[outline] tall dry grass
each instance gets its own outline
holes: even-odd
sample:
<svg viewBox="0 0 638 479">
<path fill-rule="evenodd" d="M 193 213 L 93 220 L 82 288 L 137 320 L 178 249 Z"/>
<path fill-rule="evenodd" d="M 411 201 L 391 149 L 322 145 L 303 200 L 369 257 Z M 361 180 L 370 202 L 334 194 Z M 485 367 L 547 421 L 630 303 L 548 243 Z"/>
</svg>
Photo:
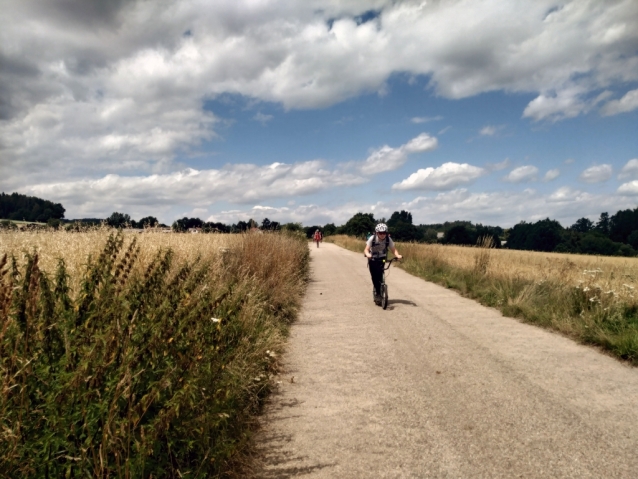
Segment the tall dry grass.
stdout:
<svg viewBox="0 0 638 479">
<path fill-rule="evenodd" d="M 131 235 L 96 229 L 87 233 L 0 233 L 0 477 L 208 477 L 229 473 L 248 439 L 253 416 L 269 390 L 288 325 L 296 313 L 305 284 L 308 260 L 307 242 L 283 235 L 255 235 L 227 236 L 150 233 Z"/>
<path fill-rule="evenodd" d="M 559 331 L 581 342 L 599 346 L 616 356 L 638 365 L 638 298 L 635 293 L 638 283 L 638 259 L 521 251 L 489 248 L 485 243 L 480 247 L 466 247 L 431 244 L 402 243 L 397 246 L 404 258 L 401 267 L 413 274 L 454 289 L 489 306 L 498 308 L 506 315 Z M 363 251 L 364 241 L 336 235 L 329 240 L 354 251 Z"/>
</svg>

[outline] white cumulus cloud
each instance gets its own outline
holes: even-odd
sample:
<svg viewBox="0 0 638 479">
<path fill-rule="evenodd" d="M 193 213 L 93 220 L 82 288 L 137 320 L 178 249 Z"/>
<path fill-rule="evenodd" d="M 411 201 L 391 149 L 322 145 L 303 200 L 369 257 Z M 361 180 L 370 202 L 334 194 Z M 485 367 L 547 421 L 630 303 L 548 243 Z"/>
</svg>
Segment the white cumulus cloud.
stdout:
<svg viewBox="0 0 638 479">
<path fill-rule="evenodd" d="M 622 195 L 625 196 L 637 196 L 638 194 L 638 180 L 633 180 L 633 181 L 626 183 L 622 184 L 618 189 L 617 192 Z"/>
<path fill-rule="evenodd" d="M 604 182 L 610 179 L 612 175 L 612 166 L 609 164 L 603 164 L 590 167 L 585 170 L 579 175 L 579 179 L 584 182 L 589 183 L 597 183 Z"/>
<path fill-rule="evenodd" d="M 482 136 L 493 136 L 495 135 L 505 127 L 502 125 L 497 126 L 493 125 L 485 125 L 478 133 Z"/>
<path fill-rule="evenodd" d="M 405 144 L 397 148 L 393 148 L 386 145 L 372 152 L 365 161 L 354 164 L 361 173 L 367 175 L 373 175 L 382 172 L 394 170 L 398 168 L 404 164 L 410 154 L 420 153 L 436 149 L 438 145 L 438 140 L 426 133 L 422 133 Z"/>
<path fill-rule="evenodd" d="M 424 169 L 420 169 L 401 182 L 395 184 L 391 187 L 396 190 L 446 190 L 455 188 L 461 185 L 467 185 L 486 173 L 485 169 L 467 164 L 468 163 L 461 164 L 452 162 L 448 162 L 436 168 L 431 167 Z"/>
<path fill-rule="evenodd" d="M 627 92 L 620 100 L 613 100 L 607 103 L 602 108 L 600 113 L 604 116 L 609 116 L 632 111 L 638 108 L 638 89 Z"/>
<path fill-rule="evenodd" d="M 638 158 L 635 158 L 628 161 L 622 168 L 617 178 L 621 180 L 638 176 Z"/>
<path fill-rule="evenodd" d="M 441 116 L 436 116 L 434 117 L 415 117 L 411 118 L 410 122 L 417 124 L 425 123 L 433 121 L 439 121 L 443 119 L 443 117 Z"/>
<path fill-rule="evenodd" d="M 506 181 L 513 183 L 520 183 L 532 181 L 536 180 L 537 175 L 539 170 L 536 166 L 530 165 L 526 165 L 514 169 L 507 175 L 503 179 Z"/>
<path fill-rule="evenodd" d="M 522 113 L 533 120 L 570 118 L 587 111 L 597 102 L 587 99 L 601 90 L 614 91 L 638 79 L 638 55 L 636 48 L 638 5 L 635 0 L 604 2 L 595 0 L 569 1 L 557 9 L 555 0 L 527 2 L 496 2 L 489 0 L 434 2 L 377 0 L 235 1 L 166 0 L 160 4 L 138 0 L 103 2 L 83 0 L 4 0 L 0 20 L 0 106 L 2 157 L 8 167 L 4 183 L 21 186 L 40 181 L 49 174 L 61 181 L 70 177 L 98 177 L 108 171 L 165 171 L 175 168 L 175 157 L 216 136 L 217 114 L 203 108 L 206 101 L 226 94 L 240 95 L 256 102 L 275 102 L 287 109 L 326 107 L 361 94 L 382 91 L 388 79 L 397 72 L 429 78 L 429 86 L 437 95 L 455 100 L 493 91 L 534 93 L 538 95 Z M 604 115 L 635 109 L 636 89 L 604 106 Z M 357 16 L 371 10 L 379 14 L 365 23 Z"/>
<path fill-rule="evenodd" d="M 560 170 L 558 169 L 552 169 L 547 171 L 544 177 L 544 181 L 551 181 L 555 179 L 559 176 L 560 176 Z"/>
</svg>

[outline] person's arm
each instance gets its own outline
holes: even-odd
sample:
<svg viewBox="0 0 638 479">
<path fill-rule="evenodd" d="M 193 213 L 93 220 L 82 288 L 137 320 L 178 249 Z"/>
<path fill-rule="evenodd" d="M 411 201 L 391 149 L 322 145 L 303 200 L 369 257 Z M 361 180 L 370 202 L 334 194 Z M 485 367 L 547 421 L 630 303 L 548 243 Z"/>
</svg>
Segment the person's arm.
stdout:
<svg viewBox="0 0 638 479">
<path fill-rule="evenodd" d="M 371 258 L 372 256 L 370 251 L 371 247 L 370 244 L 366 243 L 366 246 L 364 250 L 364 254 L 367 258 Z"/>
<path fill-rule="evenodd" d="M 401 256 L 396 248 L 396 243 L 395 245 L 394 241 L 390 240 L 390 245 L 389 245 L 394 255 L 397 259 L 402 259 L 402 254 Z"/>
</svg>

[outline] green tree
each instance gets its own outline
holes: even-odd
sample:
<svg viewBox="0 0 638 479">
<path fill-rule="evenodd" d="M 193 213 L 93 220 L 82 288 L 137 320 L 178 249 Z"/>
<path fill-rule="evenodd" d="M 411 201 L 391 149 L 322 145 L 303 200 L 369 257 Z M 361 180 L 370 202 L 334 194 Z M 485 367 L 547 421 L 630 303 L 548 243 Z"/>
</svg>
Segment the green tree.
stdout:
<svg viewBox="0 0 638 479">
<path fill-rule="evenodd" d="M 387 222 L 389 228 L 393 239 L 399 241 L 418 241 L 422 236 L 417 227 L 413 225 L 412 216 L 410 212 L 403 210 L 399 211 L 395 211 Z"/>
<path fill-rule="evenodd" d="M 619 211 L 609 218 L 609 236 L 612 241 L 626 243 L 628 242 L 628 238 L 633 231 L 638 230 L 638 209 L 632 210 L 628 209 Z"/>
<path fill-rule="evenodd" d="M 582 233 L 586 233 L 592 230 L 594 226 L 593 222 L 587 218 L 584 217 L 579 219 L 569 228 L 570 230 Z"/>
<path fill-rule="evenodd" d="M 358 212 L 351 218 L 350 218 L 342 228 L 341 232 L 348 235 L 360 237 L 364 237 L 369 233 L 373 232 L 376 225 L 376 222 L 372 213 L 364 213 Z"/>
<path fill-rule="evenodd" d="M 197 218 L 191 218 L 185 217 L 175 221 L 172 226 L 172 229 L 177 232 L 185 232 L 192 228 L 202 228 L 204 223 L 201 219 Z"/>
<path fill-rule="evenodd" d="M 155 227 L 159 225 L 159 223 L 158 219 L 153 216 L 148 216 L 143 218 L 136 223 L 137 228 L 142 228 Z"/>
<path fill-rule="evenodd" d="M 472 245 L 476 244 L 476 236 L 471 229 L 464 225 L 456 225 L 450 229 L 446 232 L 443 239 L 443 243 L 447 244 L 464 245 Z"/>
<path fill-rule="evenodd" d="M 125 227 L 131 223 L 131 217 L 127 214 L 117 212 L 113 212 L 110 216 L 105 222 L 110 226 L 116 228 L 121 228 Z"/>
<path fill-rule="evenodd" d="M 286 223 L 281 226 L 282 231 L 283 230 L 292 231 L 304 231 L 303 225 L 301 223 L 295 222 L 297 223 L 289 222 L 291 223 Z"/>
<path fill-rule="evenodd" d="M 541 251 L 551 252 L 562 242 L 564 230 L 560 223 L 554 220 L 547 219 L 539 221 L 533 224 L 524 222 L 524 221 L 511 228 L 508 236 L 507 247 L 511 249 L 515 249 Z"/>
<path fill-rule="evenodd" d="M 50 201 L 35 197 L 14 193 L 10 194 L 0 193 L 0 218 L 38 222 L 46 222 L 50 219 L 60 219 L 64 218 L 65 208 L 59 203 L 54 203 Z"/>
<path fill-rule="evenodd" d="M 334 223 L 327 223 L 323 228 L 323 232 L 324 236 L 328 236 L 336 234 L 337 229 Z"/>
<path fill-rule="evenodd" d="M 599 232 L 608 237 L 610 233 L 610 218 L 608 212 L 603 212 L 605 213 L 601 213 L 599 220 L 595 225 L 594 229 Z"/>
</svg>

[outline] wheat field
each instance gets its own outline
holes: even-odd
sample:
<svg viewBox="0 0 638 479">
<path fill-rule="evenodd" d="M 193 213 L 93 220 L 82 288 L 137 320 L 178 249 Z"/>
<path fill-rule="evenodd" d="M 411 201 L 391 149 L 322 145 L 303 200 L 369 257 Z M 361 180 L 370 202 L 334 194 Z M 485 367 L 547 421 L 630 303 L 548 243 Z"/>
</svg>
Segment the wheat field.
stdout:
<svg viewBox="0 0 638 479">
<path fill-rule="evenodd" d="M 231 474 L 241 462 L 249 440 L 254 417 L 272 385 L 289 325 L 298 311 L 308 275 L 309 250 L 306 239 L 287 234 L 212 235 L 168 233 L 149 231 L 136 234 L 101 228 L 84 232 L 0 232 L 0 477 L 166 477 L 205 478 Z"/>
<path fill-rule="evenodd" d="M 87 266 L 88 258 L 95 259 L 100 254 L 109 235 L 113 233 L 112 229 L 105 227 L 99 227 L 80 232 L 72 232 L 61 230 L 42 230 L 28 231 L 0 230 L 0 258 L 6 253 L 15 256 L 19 263 L 26 261 L 25 253 L 38 253 L 39 265 L 42 270 L 50 274 L 54 272 L 60 259 L 64 260 L 70 278 L 73 283 L 72 290 L 77 291 L 78 282 Z M 143 233 L 123 231 L 124 237 L 129 240 L 135 237 L 140 249 L 140 264 L 145 264 L 161 250 L 172 249 L 177 263 L 184 261 L 192 261 L 199 257 L 213 258 L 218 256 L 231 246 L 243 240 L 241 235 L 203 234 L 187 234 L 167 233 L 157 229 L 147 229 Z"/>
</svg>

